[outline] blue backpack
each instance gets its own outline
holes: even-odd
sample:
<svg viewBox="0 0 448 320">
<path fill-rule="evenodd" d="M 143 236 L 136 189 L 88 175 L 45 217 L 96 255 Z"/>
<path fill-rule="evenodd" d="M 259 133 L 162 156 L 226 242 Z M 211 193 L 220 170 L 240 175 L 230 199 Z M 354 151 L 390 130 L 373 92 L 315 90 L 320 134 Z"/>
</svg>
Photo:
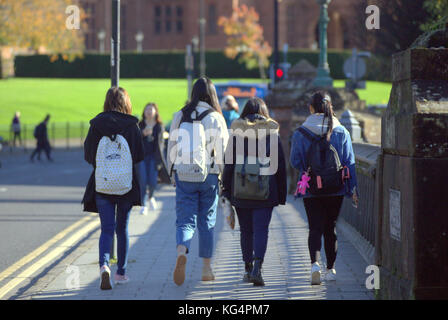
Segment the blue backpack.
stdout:
<svg viewBox="0 0 448 320">
<path fill-rule="evenodd" d="M 309 182 L 309 192 L 313 195 L 326 195 L 339 192 L 344 187 L 344 169 L 342 165 L 338 154 L 335 148 L 327 141 L 326 136 L 320 136 L 314 135 L 302 127 L 297 128 L 311 143 L 311 145 L 307 151 L 305 164 L 307 169 L 308 175 L 311 179 Z"/>
</svg>

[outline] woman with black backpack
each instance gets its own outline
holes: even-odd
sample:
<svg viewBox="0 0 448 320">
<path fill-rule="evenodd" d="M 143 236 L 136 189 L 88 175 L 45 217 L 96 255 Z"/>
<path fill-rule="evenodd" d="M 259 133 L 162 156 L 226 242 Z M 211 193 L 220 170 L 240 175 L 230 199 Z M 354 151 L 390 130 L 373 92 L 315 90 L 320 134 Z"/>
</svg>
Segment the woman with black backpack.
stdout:
<svg viewBox="0 0 448 320">
<path fill-rule="evenodd" d="M 222 196 L 230 202 L 224 205 L 233 205 L 236 210 L 240 227 L 240 240 L 245 270 L 243 281 L 252 283 L 256 286 L 265 286 L 261 271 L 267 247 L 269 226 L 274 206 L 285 205 L 287 192 L 285 159 L 278 132 L 280 127 L 277 122 L 270 118 L 265 102 L 259 98 L 251 98 L 246 104 L 240 118 L 233 121 L 231 128 L 232 135 L 229 141 L 229 145 L 226 150 L 226 162 L 223 177 L 223 187 Z"/>
<path fill-rule="evenodd" d="M 129 217 L 132 206 L 140 206 L 142 202 L 136 165 L 144 159 L 142 136 L 138 125 L 138 119 L 132 115 L 132 105 L 128 94 L 123 88 L 113 87 L 108 90 L 104 106 L 104 111 L 90 121 L 90 127 L 84 145 L 85 160 L 94 167 L 86 188 L 83 200 L 85 212 L 98 212 L 101 224 L 101 231 L 99 244 L 100 289 L 105 290 L 112 289 L 111 272 L 109 262 L 112 243 L 115 231 L 117 235 L 117 269 L 114 279 L 116 284 L 121 284 L 129 281 L 126 271 L 129 242 L 128 229 Z"/>
<path fill-rule="evenodd" d="M 296 196 L 303 197 L 304 204 L 308 220 L 309 228 L 308 244 L 311 261 L 311 284 L 321 284 L 321 269 L 319 263 L 322 234 L 324 237 L 324 244 L 327 261 L 327 270 L 325 274 L 325 280 L 336 280 L 336 271 L 334 267 L 337 251 L 336 223 L 342 204 L 344 196 L 351 197 L 354 205 L 358 205 L 357 183 L 355 167 L 355 159 L 350 134 L 340 123 L 334 115 L 330 96 L 325 92 L 317 92 L 312 96 L 309 108 L 311 114 L 302 125 L 293 133 L 290 158 L 291 166 L 299 170 L 299 181 Z"/>
</svg>

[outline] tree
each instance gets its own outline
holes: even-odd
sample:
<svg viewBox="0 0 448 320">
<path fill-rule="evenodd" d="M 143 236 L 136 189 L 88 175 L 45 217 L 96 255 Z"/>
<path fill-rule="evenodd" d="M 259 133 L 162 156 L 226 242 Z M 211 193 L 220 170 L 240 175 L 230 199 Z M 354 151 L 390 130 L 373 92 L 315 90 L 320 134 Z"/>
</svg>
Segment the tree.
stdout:
<svg viewBox="0 0 448 320">
<path fill-rule="evenodd" d="M 389 56 L 397 52 L 405 50 L 422 34 L 421 25 L 427 21 L 428 14 L 424 7 L 425 0 L 396 0 L 392 1 L 388 0 L 376 0 L 370 2 L 377 5 L 380 9 L 381 25 L 379 30 L 365 31 L 368 49 L 373 51 L 378 54 Z"/>
<path fill-rule="evenodd" d="M 63 54 L 64 59 L 71 59 L 80 54 L 84 48 L 83 43 L 83 35 L 82 28 L 79 30 L 69 30 L 66 25 L 67 16 L 65 8 L 78 2 L 71 0 L 0 0 L 0 45 L 4 45 L 23 48 L 28 48 L 36 53 L 40 53 L 44 50 L 54 55 Z M 83 21 L 84 13 L 80 7 L 80 20 Z"/>
<path fill-rule="evenodd" d="M 424 4 L 424 8 L 426 9 L 430 16 L 425 24 L 421 25 L 422 30 L 429 31 L 444 28 L 448 22 L 448 0 L 426 0 Z"/>
<path fill-rule="evenodd" d="M 263 29 L 259 23 L 259 15 L 253 7 L 243 6 L 235 6 L 231 17 L 220 17 L 217 24 L 223 28 L 224 32 L 227 36 L 227 45 L 225 49 L 225 55 L 233 60 L 238 56 L 238 61 L 245 64 L 248 69 L 259 68 L 261 78 L 266 79 L 265 68 L 269 66 L 269 57 L 272 53 L 272 49 L 266 40 L 264 40 Z"/>
</svg>

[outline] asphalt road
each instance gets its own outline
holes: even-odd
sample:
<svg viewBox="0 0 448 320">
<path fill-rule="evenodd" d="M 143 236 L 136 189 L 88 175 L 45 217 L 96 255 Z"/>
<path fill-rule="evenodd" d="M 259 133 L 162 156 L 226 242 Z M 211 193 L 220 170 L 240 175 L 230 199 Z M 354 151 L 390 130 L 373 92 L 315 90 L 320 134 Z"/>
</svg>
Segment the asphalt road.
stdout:
<svg viewBox="0 0 448 320">
<path fill-rule="evenodd" d="M 2 164 L 0 171 L 0 272 L 53 237 L 61 231 L 85 216 L 82 210 L 81 202 L 85 186 L 92 170 L 90 166 L 84 161 L 82 149 L 68 151 L 64 150 L 53 152 L 54 162 L 50 164 L 42 153 L 42 161 L 31 163 L 29 159 L 30 152 L 26 153 L 22 152 L 12 155 L 0 153 L 0 160 Z"/>
</svg>

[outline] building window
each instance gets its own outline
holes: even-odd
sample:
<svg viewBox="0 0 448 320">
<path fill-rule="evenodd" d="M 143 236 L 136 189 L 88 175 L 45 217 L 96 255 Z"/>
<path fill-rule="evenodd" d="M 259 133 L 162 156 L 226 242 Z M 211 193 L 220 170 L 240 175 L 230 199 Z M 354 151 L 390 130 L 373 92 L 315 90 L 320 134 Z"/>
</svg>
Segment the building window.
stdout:
<svg viewBox="0 0 448 320">
<path fill-rule="evenodd" d="M 176 26 L 177 33 L 182 33 L 183 31 L 183 22 L 181 21 L 177 21 Z"/>
<path fill-rule="evenodd" d="M 160 6 L 156 6 L 154 9 L 154 13 L 155 19 L 154 18 L 155 27 L 154 32 L 155 30 L 155 34 L 160 34 L 161 32 L 161 20 L 162 10 Z"/>
<path fill-rule="evenodd" d="M 171 22 L 170 20 L 166 20 L 165 23 L 165 29 L 166 33 L 170 33 L 171 31 Z"/>
<path fill-rule="evenodd" d="M 176 9 L 176 18 L 177 16 L 176 29 L 177 33 L 179 33 L 179 34 L 183 32 L 183 7 L 181 6 L 177 6 Z"/>
<path fill-rule="evenodd" d="M 208 28 L 208 33 L 213 35 L 216 34 L 217 34 L 217 18 L 216 5 L 214 4 L 210 4 L 208 8 L 208 22 L 207 20 Z"/>
<path fill-rule="evenodd" d="M 155 23 L 155 32 L 156 34 L 160 34 L 161 32 L 161 24 L 160 20 L 156 20 Z"/>
<path fill-rule="evenodd" d="M 182 18 L 183 16 L 183 7 L 181 6 L 177 6 L 176 8 L 176 12 L 177 18 Z"/>
<path fill-rule="evenodd" d="M 156 18 L 160 18 L 161 16 L 161 8 L 160 6 L 156 6 L 154 12 Z"/>
<path fill-rule="evenodd" d="M 165 9 L 165 15 L 167 19 L 171 17 L 171 6 L 166 6 Z"/>
</svg>

